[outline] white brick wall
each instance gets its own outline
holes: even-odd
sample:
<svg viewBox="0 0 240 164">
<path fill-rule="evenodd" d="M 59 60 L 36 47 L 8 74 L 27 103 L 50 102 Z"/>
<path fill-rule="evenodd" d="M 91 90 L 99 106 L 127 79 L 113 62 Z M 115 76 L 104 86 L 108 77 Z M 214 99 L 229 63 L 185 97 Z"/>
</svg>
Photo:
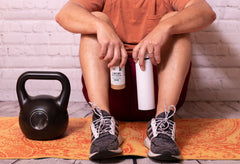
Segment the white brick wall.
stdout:
<svg viewBox="0 0 240 164">
<path fill-rule="evenodd" d="M 78 55 L 78 47 L 80 40 L 80 35 L 72 34 L 61 28 L 54 20 L 55 15 L 67 0 L 13 0 L 15 1 L 0 0 L 0 95 L 0 101 L 9 100 L 17 100 L 15 89 L 17 79 L 22 72 L 33 70 L 47 70 L 60 71 L 66 74 L 69 78 L 71 83 L 72 89 L 70 101 L 84 101 L 81 91 L 81 72 Z M 209 27 L 199 32 L 192 34 L 193 48 L 193 67 L 188 96 L 188 100 L 198 101 L 199 100 L 223 100 L 227 101 L 240 100 L 240 5 L 240 0 L 207 0 L 211 5 L 217 14 L 217 20 Z M 54 81 L 49 82 L 29 81 L 26 85 L 29 93 L 33 95 L 47 93 L 57 95 L 61 87 L 59 83 Z"/>
</svg>

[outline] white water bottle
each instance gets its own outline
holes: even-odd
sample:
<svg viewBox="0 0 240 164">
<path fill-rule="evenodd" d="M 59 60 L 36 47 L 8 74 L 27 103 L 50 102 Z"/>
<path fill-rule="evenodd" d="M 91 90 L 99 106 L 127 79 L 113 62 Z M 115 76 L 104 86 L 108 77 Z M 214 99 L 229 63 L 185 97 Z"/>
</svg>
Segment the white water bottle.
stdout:
<svg viewBox="0 0 240 164">
<path fill-rule="evenodd" d="M 153 67 L 151 62 L 146 53 L 144 60 L 145 62 L 145 70 L 143 71 L 141 70 L 139 64 L 139 60 L 136 64 L 136 71 L 137 89 L 138 105 L 138 109 L 141 110 L 151 110 L 155 109 L 155 103 L 154 86 Z"/>
<path fill-rule="evenodd" d="M 119 67 L 121 66 L 115 66 L 110 68 L 110 73 L 111 87 L 112 89 L 119 90 L 124 89 L 126 85 L 125 84 L 125 67 L 121 68 Z"/>
</svg>

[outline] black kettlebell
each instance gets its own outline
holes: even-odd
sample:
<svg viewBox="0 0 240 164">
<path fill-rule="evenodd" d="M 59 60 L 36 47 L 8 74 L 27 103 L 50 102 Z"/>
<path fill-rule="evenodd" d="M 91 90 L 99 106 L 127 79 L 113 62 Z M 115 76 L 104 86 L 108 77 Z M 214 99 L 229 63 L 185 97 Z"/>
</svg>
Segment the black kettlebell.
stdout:
<svg viewBox="0 0 240 164">
<path fill-rule="evenodd" d="M 19 122 L 20 127 L 23 133 L 27 138 L 37 140 L 48 140 L 55 139 L 61 137 L 64 133 L 68 125 L 68 115 L 67 108 L 70 94 L 70 90 L 71 90 L 69 81 L 67 77 L 63 74 L 59 72 L 25 72 L 18 78 L 16 90 L 20 107 Z M 25 87 L 25 83 L 28 79 L 49 80 L 57 80 L 61 82 L 62 86 L 62 90 L 59 96 L 55 97 L 48 95 L 31 96 L 27 94 Z"/>
</svg>

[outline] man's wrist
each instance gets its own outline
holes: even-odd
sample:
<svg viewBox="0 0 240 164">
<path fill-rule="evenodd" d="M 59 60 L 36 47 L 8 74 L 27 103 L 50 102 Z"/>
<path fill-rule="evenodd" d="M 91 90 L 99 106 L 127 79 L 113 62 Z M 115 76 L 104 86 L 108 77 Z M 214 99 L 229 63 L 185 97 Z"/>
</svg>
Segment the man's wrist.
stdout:
<svg viewBox="0 0 240 164">
<path fill-rule="evenodd" d="M 94 20 L 94 30 L 95 34 L 97 34 L 99 29 L 101 28 L 102 24 L 102 20 L 101 20 L 97 18 L 95 22 Z"/>
<path fill-rule="evenodd" d="M 95 29 L 96 27 L 95 31 L 96 29 L 96 34 L 97 34 L 104 29 L 108 28 L 106 27 L 110 25 L 103 20 L 99 19 L 95 22 Z"/>
<path fill-rule="evenodd" d="M 173 29 L 174 25 L 170 23 L 172 22 L 163 21 L 161 22 L 157 25 L 157 27 L 159 31 L 163 32 L 169 36 L 175 34 L 173 33 Z"/>
</svg>

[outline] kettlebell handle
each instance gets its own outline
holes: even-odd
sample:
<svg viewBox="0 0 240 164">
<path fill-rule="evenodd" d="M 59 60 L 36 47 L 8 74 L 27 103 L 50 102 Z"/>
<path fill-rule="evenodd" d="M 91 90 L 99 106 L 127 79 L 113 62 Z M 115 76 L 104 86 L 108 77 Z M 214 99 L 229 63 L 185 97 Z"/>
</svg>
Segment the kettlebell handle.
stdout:
<svg viewBox="0 0 240 164">
<path fill-rule="evenodd" d="M 59 72 L 46 72 L 34 71 L 30 72 L 31 71 L 23 73 L 18 79 L 16 89 L 19 102 L 21 106 L 26 103 L 29 99 L 30 97 L 27 93 L 25 88 L 25 84 L 27 80 L 31 79 L 48 80 L 57 80 L 61 82 L 62 86 L 62 90 L 60 94 L 57 98 L 57 103 L 63 107 L 65 109 L 66 109 L 68 104 L 70 94 L 71 86 L 70 88 L 70 83 L 68 79 L 63 73 Z"/>
</svg>

